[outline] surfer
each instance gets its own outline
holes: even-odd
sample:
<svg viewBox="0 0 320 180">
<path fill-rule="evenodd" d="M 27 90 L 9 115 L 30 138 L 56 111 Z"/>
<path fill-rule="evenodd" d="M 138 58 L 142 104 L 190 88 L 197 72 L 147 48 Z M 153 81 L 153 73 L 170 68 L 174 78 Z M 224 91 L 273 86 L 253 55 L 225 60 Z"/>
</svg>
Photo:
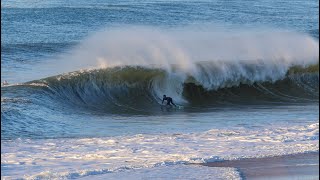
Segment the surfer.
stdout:
<svg viewBox="0 0 320 180">
<path fill-rule="evenodd" d="M 170 105 L 173 104 L 176 108 L 176 106 L 173 102 L 171 97 L 166 97 L 166 95 L 163 95 L 162 105 L 165 99 L 167 101 L 167 105 L 168 105 L 172 106 Z M 171 103 L 171 104 L 170 104 L 170 103 Z"/>
</svg>

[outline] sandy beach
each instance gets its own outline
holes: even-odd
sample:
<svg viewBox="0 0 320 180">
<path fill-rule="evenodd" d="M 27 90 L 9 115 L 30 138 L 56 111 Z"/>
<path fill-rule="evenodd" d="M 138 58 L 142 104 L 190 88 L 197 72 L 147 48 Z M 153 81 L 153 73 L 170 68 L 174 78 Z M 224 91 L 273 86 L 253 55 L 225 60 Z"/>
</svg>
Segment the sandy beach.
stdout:
<svg viewBox="0 0 320 180">
<path fill-rule="evenodd" d="M 151 168 L 146 171 L 142 169 L 133 169 L 116 173 L 108 173 L 97 176 L 94 178 L 96 179 L 152 179 L 156 177 L 159 179 L 218 179 L 227 180 L 231 179 L 254 180 L 319 180 L 319 153 L 314 153 L 309 153 L 260 158 L 252 158 L 219 162 L 206 163 L 201 166 L 198 164 L 181 165 L 165 167 L 157 167 Z M 88 176 L 80 179 L 89 179 L 92 177 Z M 208 169 L 209 167 L 213 169 Z"/>
<path fill-rule="evenodd" d="M 237 168 L 241 175 L 242 179 L 256 179 L 260 180 L 269 179 L 285 180 L 290 179 L 300 179 L 307 180 L 319 179 L 319 153 L 304 153 L 306 154 L 301 154 L 278 156 L 274 157 L 258 158 L 251 158 L 239 160 L 228 161 L 208 163 L 204 164 L 205 166 L 216 167 L 232 167 Z"/>
</svg>

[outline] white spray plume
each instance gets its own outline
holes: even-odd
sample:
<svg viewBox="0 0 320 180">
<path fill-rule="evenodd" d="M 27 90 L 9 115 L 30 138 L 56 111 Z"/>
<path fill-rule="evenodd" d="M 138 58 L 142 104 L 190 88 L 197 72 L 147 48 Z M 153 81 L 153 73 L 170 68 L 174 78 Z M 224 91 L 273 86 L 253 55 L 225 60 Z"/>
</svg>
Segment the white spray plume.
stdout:
<svg viewBox="0 0 320 180">
<path fill-rule="evenodd" d="M 136 26 L 123 26 L 100 31 L 90 35 L 67 53 L 61 55 L 48 63 L 34 66 L 34 70 L 30 74 L 34 77 L 27 77 L 31 80 L 37 79 L 73 71 L 92 69 L 107 68 L 117 66 L 141 66 L 153 68 L 161 68 L 168 72 L 166 77 L 153 80 L 156 96 L 160 97 L 164 94 L 168 94 L 175 97 L 175 100 L 181 103 L 185 102 L 182 95 L 183 87 L 184 83 L 190 81 L 190 75 L 192 82 L 203 86 L 204 88 L 212 90 L 225 87 L 236 86 L 243 82 L 248 84 L 261 81 L 275 81 L 284 78 L 289 68 L 296 65 L 305 67 L 310 65 L 319 63 L 319 45 L 318 41 L 308 35 L 295 32 L 283 31 L 271 29 L 224 29 L 220 27 L 210 26 L 198 26 L 200 25 L 175 28 L 167 28 Z M 28 73 L 24 72 L 22 77 L 26 77 Z"/>
<path fill-rule="evenodd" d="M 284 32 L 273 30 L 266 32 L 260 32 L 256 30 L 243 30 L 225 31 L 220 28 L 211 28 L 203 30 L 192 28 L 163 29 L 150 27 L 128 26 L 124 28 L 118 28 L 102 31 L 90 36 L 73 49 L 70 55 L 62 57 L 65 62 L 69 63 L 73 70 L 78 70 L 76 68 L 90 68 L 109 67 L 127 65 L 150 66 L 154 65 L 164 67 L 169 71 L 173 64 L 177 65 L 181 68 L 187 70 L 193 69 L 194 64 L 201 61 L 231 61 L 236 62 L 262 60 L 267 64 L 269 63 L 306 66 L 318 62 L 319 45 L 317 41 L 308 35 L 292 32 Z"/>
<path fill-rule="evenodd" d="M 188 27 L 173 28 L 169 29 L 152 27 L 138 26 L 124 26 L 121 28 L 113 28 L 97 32 L 89 36 L 75 47 L 66 55 L 62 55 L 46 68 L 40 67 L 49 75 L 59 74 L 82 69 L 89 69 L 104 68 L 118 66 L 134 66 L 159 67 L 165 69 L 171 76 L 173 71 L 180 70 L 174 76 L 178 75 L 182 82 L 188 76 L 192 76 L 201 84 L 206 88 L 213 89 L 225 86 L 225 83 L 229 81 L 238 82 L 245 80 L 251 82 L 269 80 L 273 81 L 283 78 L 288 69 L 292 66 L 297 65 L 306 66 L 318 63 L 319 55 L 319 43 L 313 38 L 305 34 L 292 32 L 268 29 L 248 29 L 250 30 L 237 29 L 229 30 L 212 26 L 206 26 L 206 28 Z M 200 69 L 197 64 L 202 62 L 207 62 Z"/>
</svg>

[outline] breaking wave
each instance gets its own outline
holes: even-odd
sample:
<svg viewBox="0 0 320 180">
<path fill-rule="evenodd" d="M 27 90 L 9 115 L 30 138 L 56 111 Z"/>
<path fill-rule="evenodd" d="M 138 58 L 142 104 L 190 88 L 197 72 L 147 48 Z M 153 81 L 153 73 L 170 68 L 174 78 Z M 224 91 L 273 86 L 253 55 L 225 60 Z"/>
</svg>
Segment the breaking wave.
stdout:
<svg viewBox="0 0 320 180">
<path fill-rule="evenodd" d="M 233 105 L 265 103 L 277 104 L 285 102 L 318 102 L 319 92 L 319 70 L 318 41 L 307 35 L 290 32 L 281 32 L 273 30 L 266 32 L 244 31 L 240 30 L 233 32 L 210 27 L 202 30 L 191 28 L 163 30 L 145 27 L 126 27 L 126 29 L 113 29 L 100 32 L 90 36 L 67 54 L 63 55 L 47 68 L 37 68 L 43 71 L 52 70 L 58 72 L 50 72 L 58 75 L 54 76 L 50 75 L 43 79 L 27 82 L 13 87 L 29 87 L 44 90 L 54 99 L 88 108 L 106 110 L 113 112 L 119 108 L 144 111 L 153 107 L 158 108 L 164 93 L 173 98 L 176 103 L 188 107 L 218 105 Z"/>
<path fill-rule="evenodd" d="M 280 70 L 277 66 L 267 70 L 264 66 L 247 62 L 240 65 L 204 62 L 197 64 L 199 74 L 185 74 L 176 67 L 172 73 L 160 68 L 150 68 L 135 66 L 117 67 L 93 70 L 79 71 L 51 77 L 40 80 L 28 82 L 22 85 L 34 88 L 40 88 L 46 91 L 55 98 L 80 106 L 102 109 L 114 110 L 120 107 L 142 111 L 153 107 L 158 108 L 158 104 L 161 104 L 162 95 L 165 94 L 172 97 L 176 103 L 186 106 L 225 105 L 236 104 L 234 105 L 264 103 L 275 104 L 293 102 L 318 102 L 319 86 L 319 77 L 318 64 L 309 66 L 305 68 L 293 66 L 286 71 Z M 221 76 L 221 66 L 225 69 L 229 69 L 229 76 Z"/>
</svg>

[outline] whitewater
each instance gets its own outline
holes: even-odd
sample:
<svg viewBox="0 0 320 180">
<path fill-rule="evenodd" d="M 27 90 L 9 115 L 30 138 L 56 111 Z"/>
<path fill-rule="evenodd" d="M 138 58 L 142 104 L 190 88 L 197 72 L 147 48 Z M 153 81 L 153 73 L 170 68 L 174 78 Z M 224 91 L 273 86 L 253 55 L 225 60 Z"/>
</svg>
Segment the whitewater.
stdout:
<svg viewBox="0 0 320 180">
<path fill-rule="evenodd" d="M 1 57 L 1 81 L 7 80 L 1 86 L 1 179 L 125 179 L 129 177 L 133 179 L 244 179 L 237 168 L 201 166 L 206 163 L 248 158 L 258 158 L 319 152 L 319 49 L 317 25 L 319 16 L 306 16 L 305 22 L 296 21 L 296 15 L 310 12 L 296 5 L 303 3 L 308 10 L 319 6 L 313 2 L 287 1 L 288 10 L 277 3 L 270 5 L 270 11 L 263 13 L 260 8 L 268 5 L 264 2 L 256 3 L 248 13 L 246 7 L 248 2 L 236 2 L 232 5 L 204 1 L 198 4 L 192 1 L 109 2 L 103 3 L 46 1 L 35 3 L 10 1 L 1 3 L 2 24 Z M 174 102 L 183 108 L 179 109 L 161 105 L 164 94 L 173 98 Z M 272 13 L 286 14 L 287 21 L 282 22 Z M 169 9 L 169 16 L 164 13 L 163 6 Z M 252 14 L 263 22 L 258 25 Z M 59 14 L 61 19 L 53 19 Z M 240 12 L 233 12 L 234 7 Z M 233 19 L 235 13 L 238 19 Z"/>
</svg>

